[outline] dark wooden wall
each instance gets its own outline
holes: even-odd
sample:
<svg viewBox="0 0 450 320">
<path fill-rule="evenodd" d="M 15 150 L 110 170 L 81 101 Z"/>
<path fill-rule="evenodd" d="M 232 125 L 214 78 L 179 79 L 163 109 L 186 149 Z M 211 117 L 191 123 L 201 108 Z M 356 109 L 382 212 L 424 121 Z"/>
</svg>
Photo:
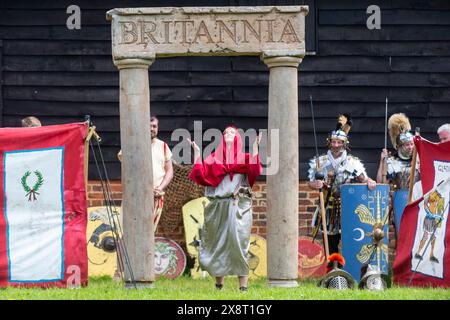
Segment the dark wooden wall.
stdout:
<svg viewBox="0 0 450 320">
<path fill-rule="evenodd" d="M 413 127 L 421 127 L 423 137 L 436 141 L 436 127 L 450 120 L 450 2 L 445 0 L 376 0 L 381 9 L 381 30 L 368 30 L 366 26 L 366 9 L 373 1 L 317 0 L 308 2 L 312 9 L 308 18 L 308 51 L 317 53 L 306 56 L 299 68 L 299 101 L 301 178 L 305 178 L 307 160 L 314 155 L 314 147 L 309 99 L 310 94 L 314 99 L 319 141 L 322 152 L 327 133 L 335 126 L 337 115 L 342 112 L 350 113 L 355 118 L 351 134 L 352 152 L 363 159 L 371 176 L 375 175 L 380 150 L 384 143 L 384 97 L 390 98 L 389 113 L 404 112 L 409 116 Z M 102 148 L 111 179 L 120 177 L 120 166 L 116 159 L 116 154 L 120 147 L 119 128 L 119 104 L 118 71 L 111 62 L 110 23 L 105 18 L 105 12 L 113 7 L 174 6 L 300 4 L 306 1 L 249 1 L 231 0 L 227 1 L 137 0 L 128 1 L 50 0 L 1 0 L 0 5 L 0 61 L 3 89 L 0 85 L 1 126 L 18 126 L 21 118 L 28 115 L 38 116 L 46 124 L 52 124 L 80 121 L 89 113 L 103 139 Z M 193 120 L 203 120 L 203 130 L 213 127 L 222 128 L 231 120 L 243 128 L 267 128 L 268 69 L 257 57 L 180 57 L 158 60 L 150 67 L 151 112 L 160 116 L 160 136 L 168 142 L 171 132 L 177 128 L 193 129 Z M 74 3 L 81 7 L 81 30 L 67 30 L 66 25 L 66 7 Z M 95 169 L 91 162 L 89 178 L 96 178 Z M 169 142 L 172 147 L 176 142 Z"/>
</svg>

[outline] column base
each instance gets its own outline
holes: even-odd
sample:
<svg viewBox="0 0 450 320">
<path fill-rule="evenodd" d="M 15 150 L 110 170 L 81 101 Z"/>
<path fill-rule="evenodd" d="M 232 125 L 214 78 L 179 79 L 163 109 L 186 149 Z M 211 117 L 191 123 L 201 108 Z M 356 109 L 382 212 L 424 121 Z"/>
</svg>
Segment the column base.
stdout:
<svg viewBox="0 0 450 320">
<path fill-rule="evenodd" d="M 125 282 L 125 288 L 128 289 L 153 289 L 155 288 L 155 284 L 152 282 L 147 282 L 141 281 L 143 282 Z"/>
<path fill-rule="evenodd" d="M 268 282 L 268 286 L 271 287 L 280 287 L 285 288 L 298 287 L 298 282 L 295 280 L 273 280 L 269 279 Z"/>
</svg>

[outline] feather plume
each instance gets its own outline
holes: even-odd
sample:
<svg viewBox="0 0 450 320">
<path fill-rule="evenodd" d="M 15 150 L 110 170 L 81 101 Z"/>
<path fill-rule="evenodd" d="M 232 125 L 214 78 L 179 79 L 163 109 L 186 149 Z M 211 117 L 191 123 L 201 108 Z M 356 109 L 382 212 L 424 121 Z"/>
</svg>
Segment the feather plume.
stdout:
<svg viewBox="0 0 450 320">
<path fill-rule="evenodd" d="M 343 256 L 341 254 L 337 253 L 334 253 L 330 255 L 328 259 L 330 263 L 336 262 L 335 261 L 339 263 L 342 267 L 345 266 L 345 260 Z"/>
<path fill-rule="evenodd" d="M 388 121 L 388 125 L 389 135 L 393 146 L 396 150 L 398 148 L 398 144 L 397 139 L 402 132 L 409 131 L 411 130 L 411 125 L 408 118 L 402 113 L 396 113 L 391 116 Z"/>
<path fill-rule="evenodd" d="M 352 121 L 349 114 L 340 114 L 338 118 L 338 122 L 336 128 L 336 130 L 341 130 L 345 132 L 348 135 L 352 125 Z"/>
</svg>

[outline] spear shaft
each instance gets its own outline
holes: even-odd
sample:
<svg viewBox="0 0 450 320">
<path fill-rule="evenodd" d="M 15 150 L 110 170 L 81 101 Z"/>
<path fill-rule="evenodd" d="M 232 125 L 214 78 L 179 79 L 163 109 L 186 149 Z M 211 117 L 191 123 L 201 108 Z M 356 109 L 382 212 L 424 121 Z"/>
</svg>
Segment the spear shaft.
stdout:
<svg viewBox="0 0 450 320">
<path fill-rule="evenodd" d="M 387 117 L 388 111 L 388 99 L 386 96 L 385 113 L 385 123 L 384 142 L 384 149 L 387 149 L 387 125 L 388 121 Z M 386 156 L 383 160 L 382 165 L 382 183 L 386 183 L 387 179 L 387 158 Z"/>
<path fill-rule="evenodd" d="M 386 96 L 385 112 L 385 128 L 384 143 L 384 147 L 386 150 L 387 146 L 387 122 L 388 106 L 388 99 Z"/>
<path fill-rule="evenodd" d="M 329 253 L 329 248 L 327 230 L 326 218 L 325 203 L 323 192 L 323 188 L 319 188 L 319 200 L 320 210 L 322 223 L 323 233 L 324 245 L 326 257 L 328 261 Z M 319 157 L 317 139 L 316 134 L 315 121 L 313 104 L 312 100 L 312 96 L 310 94 L 310 102 L 313 125 L 314 136 L 316 153 L 316 171 L 315 180 L 320 180 L 324 181 L 324 177 L 325 178 L 321 172 Z M 328 191 L 331 192 L 331 190 Z"/>
</svg>

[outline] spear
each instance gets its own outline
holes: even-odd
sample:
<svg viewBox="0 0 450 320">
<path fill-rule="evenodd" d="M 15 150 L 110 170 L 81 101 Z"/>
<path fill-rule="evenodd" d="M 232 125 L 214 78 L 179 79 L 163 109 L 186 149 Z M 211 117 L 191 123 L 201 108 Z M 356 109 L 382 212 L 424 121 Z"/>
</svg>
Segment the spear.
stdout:
<svg viewBox="0 0 450 320">
<path fill-rule="evenodd" d="M 323 192 L 323 188 L 319 188 L 319 201 L 321 216 L 323 232 L 324 245 L 327 262 L 329 255 L 329 250 L 327 230 L 326 217 L 325 205 Z M 310 94 L 310 100 L 311 112 L 313 124 L 314 139 L 315 143 L 316 157 L 316 168 L 315 181 L 320 180 L 324 181 L 324 176 L 321 171 L 319 157 L 318 147 L 316 134 L 315 121 L 313 104 L 312 100 L 312 96 Z"/>
<path fill-rule="evenodd" d="M 384 141 L 384 148 L 386 151 L 387 147 L 387 125 L 388 103 L 388 99 L 386 96 L 385 113 L 385 122 Z M 386 183 L 387 179 L 387 158 L 386 156 L 383 160 L 382 165 L 382 183 Z"/>
<path fill-rule="evenodd" d="M 415 180 L 415 176 L 417 157 L 417 151 L 416 147 L 414 147 L 413 156 L 412 156 L 409 183 L 408 203 L 409 204 L 410 204 L 412 199 L 412 193 Z M 415 135 L 416 137 L 420 136 L 420 128 L 418 127 L 416 127 L 415 131 Z"/>
</svg>

